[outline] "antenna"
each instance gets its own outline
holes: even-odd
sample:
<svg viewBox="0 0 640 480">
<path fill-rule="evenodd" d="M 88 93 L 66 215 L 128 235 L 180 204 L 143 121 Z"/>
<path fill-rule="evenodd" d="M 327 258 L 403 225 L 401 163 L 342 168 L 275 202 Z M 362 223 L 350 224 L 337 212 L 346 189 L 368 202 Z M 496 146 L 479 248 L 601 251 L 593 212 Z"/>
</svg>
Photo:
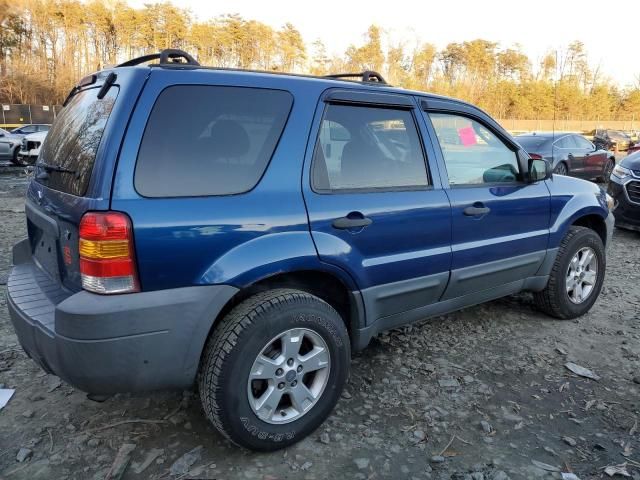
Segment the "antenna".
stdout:
<svg viewBox="0 0 640 480">
<path fill-rule="evenodd" d="M 554 162 L 555 137 L 556 112 L 557 110 L 557 94 L 558 78 L 557 80 L 558 72 L 558 51 L 556 47 L 555 52 L 555 61 L 554 84 L 554 98 L 553 111 L 552 134 L 552 167 Z"/>
</svg>

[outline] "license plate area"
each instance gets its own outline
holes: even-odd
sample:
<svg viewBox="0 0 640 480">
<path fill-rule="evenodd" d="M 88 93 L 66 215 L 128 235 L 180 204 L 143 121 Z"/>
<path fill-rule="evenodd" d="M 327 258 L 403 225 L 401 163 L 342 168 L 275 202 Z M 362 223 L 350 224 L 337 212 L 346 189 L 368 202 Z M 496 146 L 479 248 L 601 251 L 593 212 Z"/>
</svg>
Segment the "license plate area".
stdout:
<svg viewBox="0 0 640 480">
<path fill-rule="evenodd" d="M 58 259 L 58 247 L 56 238 L 48 234 L 29 221 L 28 224 L 29 236 L 34 260 L 39 265 L 41 269 L 48 273 L 53 279 L 60 280 L 60 273 Z"/>
</svg>

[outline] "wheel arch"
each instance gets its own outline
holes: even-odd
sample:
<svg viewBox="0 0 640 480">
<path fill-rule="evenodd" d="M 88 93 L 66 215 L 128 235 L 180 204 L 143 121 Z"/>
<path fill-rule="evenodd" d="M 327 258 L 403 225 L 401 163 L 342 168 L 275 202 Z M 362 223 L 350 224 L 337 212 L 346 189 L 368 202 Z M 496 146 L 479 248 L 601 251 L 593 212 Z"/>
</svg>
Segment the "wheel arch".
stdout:
<svg viewBox="0 0 640 480">
<path fill-rule="evenodd" d="M 208 333 L 207 338 L 211 336 L 222 319 L 236 306 L 250 297 L 260 292 L 281 288 L 289 288 L 299 290 L 316 296 L 329 304 L 339 313 L 345 324 L 352 344 L 359 330 L 365 326 L 365 307 L 359 290 L 353 289 L 350 280 L 330 269 L 301 269 L 287 272 L 274 272 L 240 288 L 235 295 L 231 297 L 215 317 Z"/>
<path fill-rule="evenodd" d="M 604 245 L 606 246 L 607 240 L 607 229 L 605 219 L 601 216 L 597 214 L 592 213 L 580 216 L 574 220 L 571 226 L 580 226 L 588 228 L 595 231 L 601 239 Z"/>
</svg>

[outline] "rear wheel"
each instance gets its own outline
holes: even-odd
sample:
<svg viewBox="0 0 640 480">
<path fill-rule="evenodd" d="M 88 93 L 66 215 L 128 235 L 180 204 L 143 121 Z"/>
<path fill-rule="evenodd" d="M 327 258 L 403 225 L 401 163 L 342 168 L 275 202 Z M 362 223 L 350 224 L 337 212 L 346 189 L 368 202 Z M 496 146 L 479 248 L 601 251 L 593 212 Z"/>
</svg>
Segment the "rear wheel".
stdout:
<svg viewBox="0 0 640 480">
<path fill-rule="evenodd" d="M 566 175 L 568 174 L 568 170 L 567 165 L 563 162 L 561 162 L 555 167 L 554 172 L 555 174 L 562 175 Z"/>
<path fill-rule="evenodd" d="M 607 183 L 609 182 L 612 172 L 615 167 L 615 159 L 611 158 L 609 159 L 608 159 L 604 167 L 603 174 L 601 180 L 602 182 Z"/>
<path fill-rule="evenodd" d="M 546 289 L 535 294 L 535 300 L 540 309 L 552 316 L 562 319 L 571 319 L 587 313 L 596 301 L 602 287 L 605 273 L 606 261 L 604 246 L 600 237 L 595 231 L 585 227 L 572 226 L 561 243 Z"/>
<path fill-rule="evenodd" d="M 253 450 L 268 451 L 283 448 L 299 441 L 316 429 L 326 418 L 335 406 L 347 378 L 350 359 L 350 344 L 345 324 L 337 312 L 327 303 L 312 295 L 297 290 L 279 289 L 256 294 L 235 307 L 220 323 L 209 340 L 202 359 L 199 378 L 199 391 L 206 415 L 219 431 L 236 444 Z"/>
</svg>

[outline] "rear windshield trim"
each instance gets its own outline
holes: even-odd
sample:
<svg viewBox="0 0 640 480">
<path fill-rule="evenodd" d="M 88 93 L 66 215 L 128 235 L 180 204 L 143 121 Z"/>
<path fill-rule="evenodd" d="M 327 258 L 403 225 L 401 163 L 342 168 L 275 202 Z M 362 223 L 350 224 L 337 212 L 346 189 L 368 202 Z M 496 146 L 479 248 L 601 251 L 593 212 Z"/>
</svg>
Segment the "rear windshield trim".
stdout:
<svg viewBox="0 0 640 480">
<path fill-rule="evenodd" d="M 272 160 L 278 149 L 281 139 L 288 127 L 288 123 L 295 103 L 295 97 L 291 91 L 281 88 L 275 88 L 245 85 L 221 84 L 181 83 L 175 83 L 164 87 L 157 95 L 145 121 L 145 127 L 143 131 L 136 151 L 134 172 L 131 180 L 133 185 L 134 190 L 140 197 L 151 200 L 178 199 L 208 198 L 223 197 L 232 197 L 249 193 L 258 187 L 262 181 L 268 170 Z M 230 193 L 214 194 L 174 195 L 153 196 L 144 194 L 139 190 L 136 180 L 138 174 L 140 149 L 149 125 L 149 121 L 154 110 L 162 94 L 167 90 L 174 87 L 216 87 L 281 92 L 287 94 L 289 98 L 289 108 L 283 122 L 281 130 L 274 144 L 273 150 L 256 182 L 249 188 L 243 191 Z"/>
</svg>

